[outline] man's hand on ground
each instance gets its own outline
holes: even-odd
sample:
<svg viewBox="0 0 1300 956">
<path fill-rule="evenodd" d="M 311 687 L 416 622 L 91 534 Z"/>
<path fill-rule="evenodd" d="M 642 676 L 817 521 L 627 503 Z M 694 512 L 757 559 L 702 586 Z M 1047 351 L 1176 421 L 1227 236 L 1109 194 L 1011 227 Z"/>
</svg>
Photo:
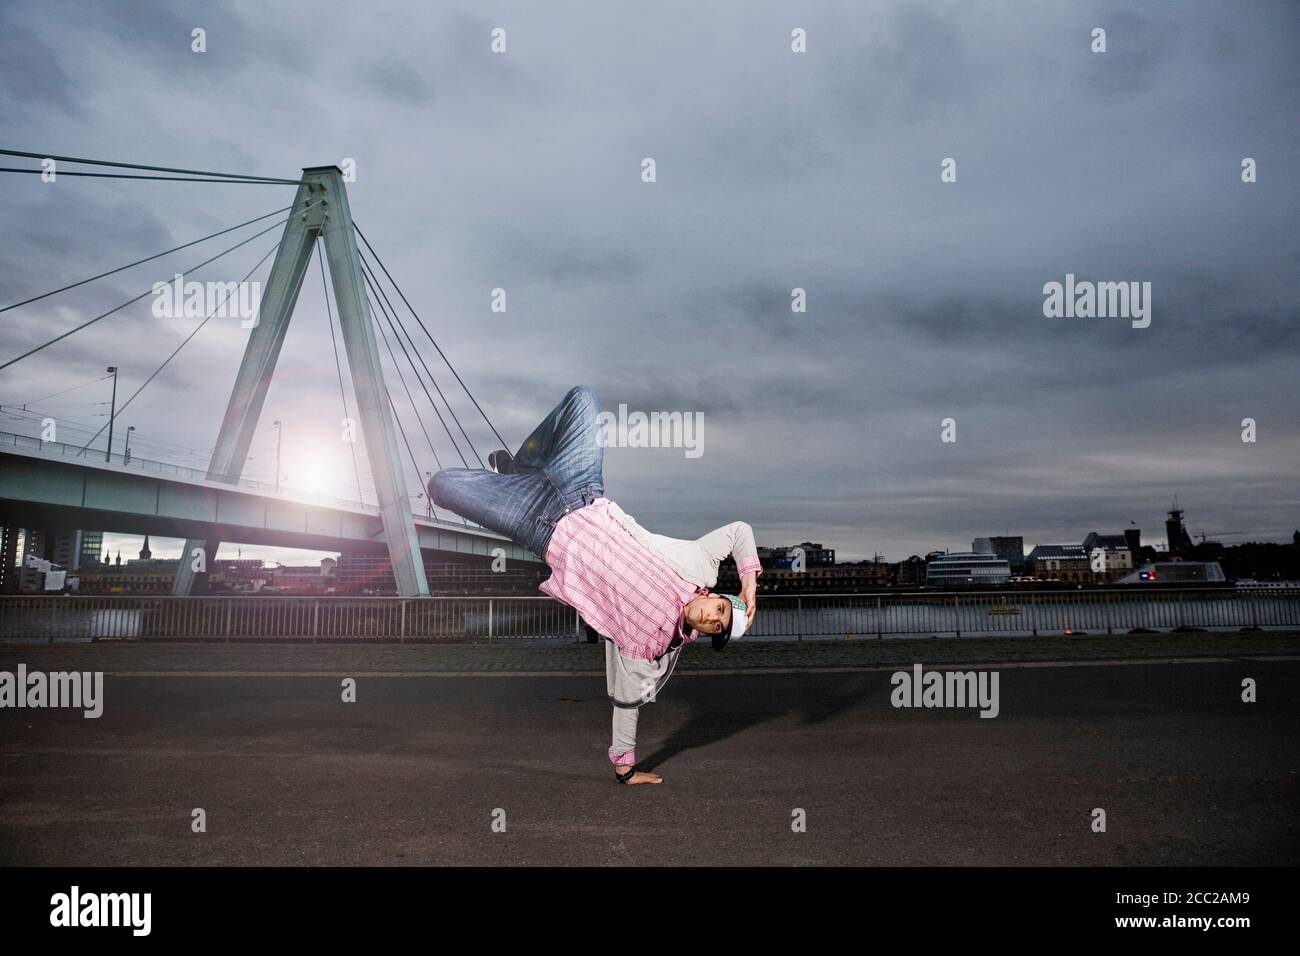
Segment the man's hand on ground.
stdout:
<svg viewBox="0 0 1300 956">
<path fill-rule="evenodd" d="M 756 594 L 757 584 L 757 573 L 748 571 L 742 578 L 740 596 L 747 609 L 747 619 L 746 628 L 752 627 L 757 607 L 757 598 Z"/>
<path fill-rule="evenodd" d="M 642 784 L 658 784 L 663 782 L 662 777 L 656 774 L 642 771 L 637 771 L 630 779 L 625 782 L 629 785 Z M 620 774 L 625 773 L 632 768 L 625 766 L 616 766 L 616 772 Z"/>
</svg>

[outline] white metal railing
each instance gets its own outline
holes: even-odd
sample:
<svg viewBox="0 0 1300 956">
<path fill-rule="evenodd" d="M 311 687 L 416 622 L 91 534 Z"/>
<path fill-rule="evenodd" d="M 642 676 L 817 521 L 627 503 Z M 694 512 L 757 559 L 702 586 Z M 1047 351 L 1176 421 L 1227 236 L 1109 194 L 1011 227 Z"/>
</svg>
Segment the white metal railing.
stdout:
<svg viewBox="0 0 1300 956">
<path fill-rule="evenodd" d="M 370 597 L 222 596 L 217 597 L 20 595 L 0 597 L 0 640 L 90 640 L 113 638 L 149 640 L 471 641 L 506 639 L 581 639 L 582 624 L 575 610 L 545 597 Z M 1160 590 L 1135 588 L 1085 591 L 990 591 L 762 596 L 751 638 L 784 640 L 922 634 L 963 636 L 985 634 L 1125 633 L 1135 630 L 1167 631 L 1182 628 L 1300 628 L 1300 591 L 1197 588 Z"/>
</svg>

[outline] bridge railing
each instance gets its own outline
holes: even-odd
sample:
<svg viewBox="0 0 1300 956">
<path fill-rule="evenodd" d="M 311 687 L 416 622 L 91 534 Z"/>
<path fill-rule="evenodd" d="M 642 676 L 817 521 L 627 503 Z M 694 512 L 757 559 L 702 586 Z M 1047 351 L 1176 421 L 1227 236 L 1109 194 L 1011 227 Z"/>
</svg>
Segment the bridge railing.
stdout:
<svg viewBox="0 0 1300 956">
<path fill-rule="evenodd" d="M 0 640 L 88 641 L 105 639 L 255 641 L 391 641 L 400 642 L 580 639 L 583 631 L 577 612 L 546 597 L 447 597 L 413 598 L 258 596 L 215 597 L 20 595 L 0 597 Z M 1231 629 L 1300 627 L 1300 590 L 1248 590 L 1225 587 L 1169 590 L 935 592 L 844 595 L 760 596 L 760 609 L 750 638 L 780 640 L 867 638 L 904 635 L 1059 634 L 1122 634 L 1139 629 L 1166 631 L 1181 628 Z"/>
<path fill-rule="evenodd" d="M 1231 588 L 1146 589 L 1115 588 L 1094 590 L 968 591 L 760 597 L 760 612 L 755 621 L 753 637 L 853 638 L 919 634 L 967 636 L 985 634 L 1121 634 L 1136 630 L 1169 631 L 1181 628 L 1234 629 L 1253 627 L 1300 627 L 1300 590 L 1255 590 Z"/>
<path fill-rule="evenodd" d="M 546 597 L 503 598 L 493 597 L 372 598 L 271 596 L 265 597 L 223 597 L 20 595 L 0 597 L 0 640 L 90 641 L 103 639 L 256 641 L 260 640 L 349 641 L 447 641 L 514 639 L 575 638 L 579 632 L 577 612 Z"/>
</svg>

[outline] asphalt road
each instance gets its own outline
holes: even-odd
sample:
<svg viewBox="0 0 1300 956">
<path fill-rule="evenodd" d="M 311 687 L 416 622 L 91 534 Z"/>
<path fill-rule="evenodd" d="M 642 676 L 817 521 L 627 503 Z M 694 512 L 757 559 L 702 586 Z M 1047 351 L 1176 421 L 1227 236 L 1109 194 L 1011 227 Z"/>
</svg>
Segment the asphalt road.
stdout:
<svg viewBox="0 0 1300 956">
<path fill-rule="evenodd" d="M 0 864 L 97 865 L 121 864 L 1074 865 L 1295 864 L 1300 861 L 1300 660 L 1235 659 L 1205 662 L 970 665 L 999 671 L 1000 716 L 982 720 L 974 710 L 893 708 L 889 667 L 743 674 L 683 670 L 641 715 L 640 764 L 664 775 L 663 785 L 628 787 L 616 784 L 607 759 L 610 713 L 600 673 L 455 676 L 416 669 L 358 676 L 356 703 L 341 702 L 342 668 L 332 658 L 330 670 L 118 669 L 107 666 L 104 715 L 94 720 L 68 710 L 0 710 Z M 1258 703 L 1241 702 L 1241 680 L 1257 680 Z M 207 833 L 191 832 L 192 809 L 205 810 Z M 1106 810 L 1106 833 L 1092 832 L 1093 808 Z M 796 809 L 806 816 L 806 833 L 791 830 Z"/>
</svg>

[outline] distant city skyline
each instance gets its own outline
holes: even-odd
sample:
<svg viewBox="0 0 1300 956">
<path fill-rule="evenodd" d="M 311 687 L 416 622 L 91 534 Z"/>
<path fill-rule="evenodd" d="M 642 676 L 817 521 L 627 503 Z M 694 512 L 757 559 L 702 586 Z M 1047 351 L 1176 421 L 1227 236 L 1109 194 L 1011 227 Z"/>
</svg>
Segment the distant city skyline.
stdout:
<svg viewBox="0 0 1300 956">
<path fill-rule="evenodd" d="M 326 557 L 336 557 L 340 552 L 270 547 L 266 546 L 226 544 L 218 552 L 218 560 L 259 558 L 265 562 L 292 565 L 315 563 Z M 136 559 L 145 535 L 122 535 L 105 533 L 104 540 L 110 563 L 120 549 L 123 563 Z M 1026 555 L 1036 546 L 1056 544 L 1075 544 L 1082 541 L 1092 530 L 1104 534 L 1121 534 L 1128 525 L 1115 528 L 1091 528 L 1075 539 L 1065 534 L 1031 543 L 1026 538 L 1023 551 Z M 154 559 L 172 559 L 179 557 L 184 540 L 150 535 L 150 548 Z M 933 548 L 902 554 L 884 554 L 882 560 L 894 563 L 915 555 L 921 557 L 933 551 L 968 552 L 972 544 Z M 1253 540 L 1262 543 L 1290 543 L 1295 529 L 1266 538 L 1235 534 L 1229 544 L 1238 544 Z M 1142 544 L 1164 551 L 1167 545 L 1161 521 L 1159 537 L 1154 537 L 1143 528 Z M 786 541 L 757 541 L 760 547 L 790 547 L 810 538 Z M 841 555 L 837 549 L 836 563 L 850 563 L 871 559 L 873 552 L 869 551 L 861 557 Z M 1215 540 L 1213 535 L 1208 535 L 1208 540 Z"/>
</svg>

